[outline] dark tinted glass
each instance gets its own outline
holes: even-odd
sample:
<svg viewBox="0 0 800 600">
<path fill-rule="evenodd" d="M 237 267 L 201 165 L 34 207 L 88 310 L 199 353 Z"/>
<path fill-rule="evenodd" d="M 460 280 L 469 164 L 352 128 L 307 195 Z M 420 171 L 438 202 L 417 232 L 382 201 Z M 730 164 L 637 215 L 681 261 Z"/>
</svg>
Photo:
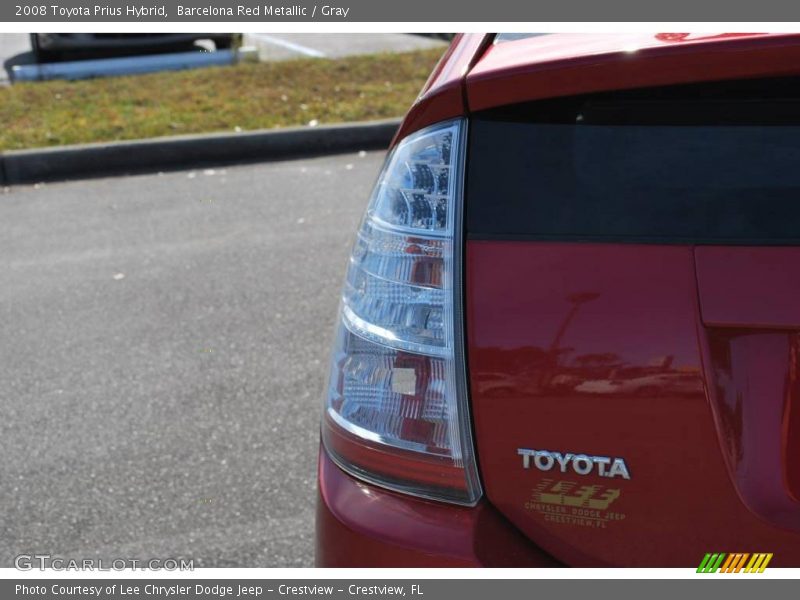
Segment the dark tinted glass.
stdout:
<svg viewBox="0 0 800 600">
<path fill-rule="evenodd" d="M 746 110 L 729 108 L 717 101 L 696 106 L 681 104 L 677 112 L 669 102 L 612 105 L 586 104 L 557 111 L 549 104 L 546 122 L 526 121 L 525 111 L 518 108 L 504 113 L 477 115 L 471 122 L 467 187 L 467 233 L 473 237 L 530 237 L 548 239 L 598 239 L 684 243 L 795 243 L 800 240 L 800 124 L 776 124 L 776 114 L 800 115 L 800 103 L 747 104 Z M 702 124 L 716 115 L 723 115 L 722 124 Z"/>
</svg>

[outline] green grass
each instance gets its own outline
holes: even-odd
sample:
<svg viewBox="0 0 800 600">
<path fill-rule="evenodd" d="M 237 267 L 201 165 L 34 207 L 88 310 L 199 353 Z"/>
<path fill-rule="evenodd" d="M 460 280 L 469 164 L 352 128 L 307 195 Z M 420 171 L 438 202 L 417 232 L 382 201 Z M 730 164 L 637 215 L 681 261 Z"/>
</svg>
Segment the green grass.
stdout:
<svg viewBox="0 0 800 600">
<path fill-rule="evenodd" d="M 247 130 L 304 125 L 314 120 L 321 124 L 395 117 L 404 114 L 421 88 L 442 51 L 435 49 L 408 53 L 361 56 L 336 60 L 316 59 L 286 61 L 73 82 L 57 81 L 18 84 L 0 89 L 0 151 L 68 144 L 133 139 L 182 134 Z"/>
</svg>

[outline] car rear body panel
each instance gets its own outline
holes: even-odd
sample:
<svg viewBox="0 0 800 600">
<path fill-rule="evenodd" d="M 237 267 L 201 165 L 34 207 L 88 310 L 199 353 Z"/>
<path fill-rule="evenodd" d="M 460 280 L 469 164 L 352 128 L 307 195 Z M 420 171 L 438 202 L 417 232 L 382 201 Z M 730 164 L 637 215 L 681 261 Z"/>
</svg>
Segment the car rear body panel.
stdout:
<svg viewBox="0 0 800 600">
<path fill-rule="evenodd" d="M 800 533 L 800 434 L 798 416 L 800 409 L 800 312 L 797 301 L 800 290 L 800 247 L 763 248 L 705 247 L 695 249 L 700 306 L 706 333 L 707 380 L 711 382 L 709 393 L 724 456 L 732 479 L 742 500 L 754 514 L 778 526 Z"/>
<path fill-rule="evenodd" d="M 472 114 L 466 184 L 466 331 L 471 398 L 480 471 L 487 499 L 540 546 L 568 565 L 689 566 L 714 549 L 775 553 L 774 565 L 796 565 L 800 560 L 800 466 L 797 459 L 800 356 L 800 314 L 794 302 L 800 289 L 800 218 L 798 156 L 800 91 L 794 79 L 760 79 L 696 86 L 672 86 L 524 103 Z M 526 467 L 519 450 L 624 460 L 631 478 L 605 476 L 597 469 L 581 473 L 571 465 L 542 461 Z"/>
<path fill-rule="evenodd" d="M 467 109 L 465 102 L 465 76 L 491 43 L 493 38 L 490 34 L 469 34 L 463 33 L 456 36 L 436 66 L 423 87 L 414 103 L 405 116 L 392 142 L 392 146 L 411 133 L 438 122 L 464 115 Z"/>
<path fill-rule="evenodd" d="M 562 566 L 528 540 L 491 506 L 485 501 L 472 508 L 458 507 L 397 494 L 357 480 L 346 474 L 321 449 L 318 470 L 319 491 L 316 521 L 316 565 L 322 567 L 477 567 L 485 566 L 551 567 Z"/>
<path fill-rule="evenodd" d="M 488 500 L 539 545 L 567 565 L 689 566 L 713 547 L 775 553 L 776 564 L 798 564 L 798 536 L 756 517 L 739 498 L 721 452 L 715 420 L 700 377 L 704 361 L 700 339 L 705 334 L 700 323 L 691 248 L 678 246 L 484 241 L 467 242 L 467 323 L 470 384 L 481 473 Z M 624 458 L 630 471 L 631 480 L 578 475 L 573 471 L 523 469 L 519 448 Z M 571 503 L 589 487 L 595 486 L 587 502 Z"/>
<path fill-rule="evenodd" d="M 465 259 L 464 270 L 466 359 L 476 450 L 485 496 L 476 509 L 442 508 L 455 514 L 476 515 L 472 510 L 496 511 L 527 537 L 533 549 L 573 566 L 696 566 L 706 552 L 771 552 L 773 566 L 798 566 L 800 557 L 800 314 L 796 300 L 800 287 L 800 175 L 797 142 L 800 135 L 800 48 L 800 36 L 752 34 L 571 35 L 556 34 L 491 44 L 484 35 L 459 36 L 406 118 L 395 140 L 437 120 L 465 114 L 470 121 L 465 190 Z M 354 510 L 377 489 L 366 487 L 343 504 L 325 491 L 335 488 L 320 476 L 326 518 L 355 531 L 364 521 Z M 391 512 L 415 513 L 418 500 L 390 494 L 392 508 L 360 534 L 399 541 Z M 428 533 L 405 524 L 420 541 L 403 538 L 400 544 L 429 549 Z M 519 451 L 548 451 L 557 460 L 527 463 Z M 580 472 L 566 456 L 596 457 L 594 468 Z M 492 564 L 504 566 L 503 540 L 484 538 L 498 552 Z M 625 475 L 600 470 L 615 460 L 624 461 Z M 465 564 L 487 564 L 461 554 Z"/>
<path fill-rule="evenodd" d="M 800 37 L 796 34 L 738 34 L 700 35 L 664 33 L 658 34 L 559 34 L 540 36 L 489 46 L 466 78 L 467 101 L 470 111 L 479 111 L 498 106 L 534 100 L 606 91 L 723 80 L 790 75 L 800 72 Z"/>
</svg>

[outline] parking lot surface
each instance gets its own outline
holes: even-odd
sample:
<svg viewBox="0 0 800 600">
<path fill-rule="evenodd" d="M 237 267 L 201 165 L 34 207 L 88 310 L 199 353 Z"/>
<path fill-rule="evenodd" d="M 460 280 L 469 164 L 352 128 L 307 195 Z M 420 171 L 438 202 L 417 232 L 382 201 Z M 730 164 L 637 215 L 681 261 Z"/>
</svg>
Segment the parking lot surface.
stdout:
<svg viewBox="0 0 800 600">
<path fill-rule="evenodd" d="M 44 553 L 67 558 L 192 558 L 196 567 L 310 566 L 313 562 L 313 524 L 320 399 L 339 290 L 353 234 L 382 159 L 382 152 L 276 163 L 0 189 L 0 430 L 0 566 L 10 567 L 16 554 Z"/>
<path fill-rule="evenodd" d="M 0 85 L 8 84 L 10 72 L 13 65 L 29 64 L 35 61 L 32 53 L 28 34 L 16 33 L 0 33 Z"/>
<path fill-rule="evenodd" d="M 260 60 L 279 60 L 295 58 L 316 57 L 338 58 L 352 55 L 388 52 L 406 52 L 437 47 L 445 48 L 447 42 L 427 36 L 399 33 L 283 33 L 279 34 L 265 33 L 244 33 L 244 44 L 258 47 Z"/>
</svg>

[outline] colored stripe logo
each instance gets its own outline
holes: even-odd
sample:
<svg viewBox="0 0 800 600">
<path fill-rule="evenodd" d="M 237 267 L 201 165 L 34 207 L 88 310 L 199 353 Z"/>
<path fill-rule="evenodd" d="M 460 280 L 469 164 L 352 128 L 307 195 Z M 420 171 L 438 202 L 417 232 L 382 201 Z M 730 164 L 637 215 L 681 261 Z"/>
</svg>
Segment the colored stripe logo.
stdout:
<svg viewBox="0 0 800 600">
<path fill-rule="evenodd" d="M 697 570 L 697 573 L 738 573 L 742 572 L 747 573 L 763 573 L 774 555 L 770 553 L 706 553 Z"/>
</svg>

